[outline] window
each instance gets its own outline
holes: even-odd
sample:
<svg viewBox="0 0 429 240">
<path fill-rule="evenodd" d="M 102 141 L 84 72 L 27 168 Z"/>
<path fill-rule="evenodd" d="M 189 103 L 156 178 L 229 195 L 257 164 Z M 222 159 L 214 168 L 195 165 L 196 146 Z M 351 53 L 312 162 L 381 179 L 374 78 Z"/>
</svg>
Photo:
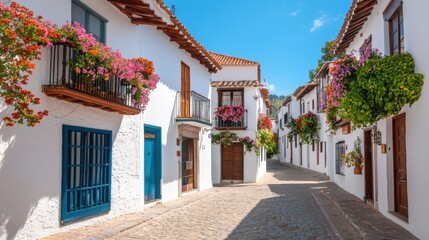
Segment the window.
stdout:
<svg viewBox="0 0 429 240">
<path fill-rule="evenodd" d="M 66 223 L 105 212 L 110 211 L 111 193 L 111 167 L 112 145 L 112 132 L 108 131 L 71 126 L 63 125 L 62 166 L 62 184 L 61 207 L 61 222 Z"/>
<path fill-rule="evenodd" d="M 370 35 L 367 39 L 366 38 L 364 42 L 361 46 L 359 50 L 360 56 L 364 55 L 365 50 L 368 49 L 372 49 L 372 35 Z"/>
<path fill-rule="evenodd" d="M 344 175 L 345 166 L 344 165 L 343 161 L 341 160 L 341 156 L 345 154 L 345 142 L 343 141 L 336 143 L 336 174 Z"/>
<path fill-rule="evenodd" d="M 323 142 L 321 140 L 320 145 L 320 151 L 322 154 L 323 150 Z"/>
<path fill-rule="evenodd" d="M 315 149 L 315 144 L 313 140 L 312 145 L 312 150 L 314 153 Z"/>
<path fill-rule="evenodd" d="M 284 124 L 287 125 L 285 124 L 289 122 L 289 118 L 288 113 L 285 113 L 284 116 Z"/>
<path fill-rule="evenodd" d="M 315 107 L 314 100 L 315 99 L 312 99 L 312 109 L 313 111 Z"/>
<path fill-rule="evenodd" d="M 280 119 L 279 127 L 281 128 L 282 126 L 282 119 Z"/>
<path fill-rule="evenodd" d="M 390 2 L 387 8 L 383 13 L 384 17 L 389 23 L 389 38 L 390 54 L 392 55 L 396 54 L 400 54 L 404 52 L 404 25 L 403 20 L 404 22 L 403 16 L 402 1 L 398 0 L 394 0 Z"/>
<path fill-rule="evenodd" d="M 328 86 L 329 78 L 329 68 L 327 68 L 323 73 L 321 78 L 318 79 L 317 94 L 317 108 L 318 112 L 323 112 L 324 109 L 322 105 L 322 99 L 326 99 L 326 87 Z"/>
<path fill-rule="evenodd" d="M 95 38 L 100 42 L 105 43 L 105 32 L 107 20 L 84 4 L 78 0 L 72 0 L 72 22 L 77 22 L 85 28 L 87 32 L 92 33 Z"/>
<path fill-rule="evenodd" d="M 220 91 L 219 92 L 219 106 L 226 106 L 237 105 L 239 104 L 244 105 L 243 102 L 243 90 L 222 90 Z"/>
</svg>

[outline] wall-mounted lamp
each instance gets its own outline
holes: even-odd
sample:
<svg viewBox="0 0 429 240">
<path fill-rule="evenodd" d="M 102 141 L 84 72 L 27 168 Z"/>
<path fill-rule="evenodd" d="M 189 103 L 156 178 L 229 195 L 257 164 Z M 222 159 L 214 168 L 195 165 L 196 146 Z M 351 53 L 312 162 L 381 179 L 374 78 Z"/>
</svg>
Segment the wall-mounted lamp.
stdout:
<svg viewBox="0 0 429 240">
<path fill-rule="evenodd" d="M 377 132 L 375 134 L 374 140 L 377 145 L 381 145 L 382 143 L 382 134 L 378 129 Z"/>
</svg>

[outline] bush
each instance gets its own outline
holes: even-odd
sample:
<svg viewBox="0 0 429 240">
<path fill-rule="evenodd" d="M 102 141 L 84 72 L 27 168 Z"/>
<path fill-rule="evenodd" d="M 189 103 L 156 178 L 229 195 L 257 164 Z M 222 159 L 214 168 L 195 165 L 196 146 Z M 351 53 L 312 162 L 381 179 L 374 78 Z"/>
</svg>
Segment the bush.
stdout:
<svg viewBox="0 0 429 240">
<path fill-rule="evenodd" d="M 414 61 L 411 55 L 407 53 L 406 54 L 394 55 L 381 58 L 370 59 L 358 70 L 357 79 L 350 83 L 350 89 L 341 102 L 341 116 L 351 120 L 356 127 L 362 127 L 374 124 L 379 120 L 398 114 L 405 104 L 412 104 L 419 99 L 422 90 L 423 82 L 423 75 L 414 72 Z"/>
</svg>

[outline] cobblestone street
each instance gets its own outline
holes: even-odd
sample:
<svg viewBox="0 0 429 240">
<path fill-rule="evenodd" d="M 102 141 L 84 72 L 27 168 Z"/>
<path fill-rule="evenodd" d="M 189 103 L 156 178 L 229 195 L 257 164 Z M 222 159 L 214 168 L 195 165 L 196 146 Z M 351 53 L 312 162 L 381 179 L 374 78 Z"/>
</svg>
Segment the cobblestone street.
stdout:
<svg viewBox="0 0 429 240">
<path fill-rule="evenodd" d="M 50 237 L 49 239 L 200 239 L 359 239 L 363 238 L 372 239 L 415 239 L 412 235 L 392 222 L 384 218 L 377 212 L 332 184 L 326 182 L 327 178 L 323 175 L 293 166 L 283 166 L 276 161 L 270 160 L 268 164 L 267 175 L 257 184 L 240 184 L 219 186 L 207 191 L 187 195 L 175 200 L 149 208 L 142 213 L 125 216 L 90 227 L 75 230 Z M 368 218 L 353 224 L 353 214 L 347 218 L 347 213 L 341 212 L 341 204 L 334 201 L 336 194 L 340 194 L 348 202 L 357 206 L 359 211 Z"/>
</svg>

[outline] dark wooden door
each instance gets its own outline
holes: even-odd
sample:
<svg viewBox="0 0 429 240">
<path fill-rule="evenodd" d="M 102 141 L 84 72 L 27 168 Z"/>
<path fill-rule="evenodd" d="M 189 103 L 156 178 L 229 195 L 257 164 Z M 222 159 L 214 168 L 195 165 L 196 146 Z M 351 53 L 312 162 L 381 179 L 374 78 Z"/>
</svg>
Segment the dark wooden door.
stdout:
<svg viewBox="0 0 429 240">
<path fill-rule="evenodd" d="M 293 143 L 294 142 L 290 141 L 290 162 L 293 163 Z"/>
<path fill-rule="evenodd" d="M 395 211 L 404 216 L 408 217 L 408 208 L 407 185 L 407 180 L 406 157 L 406 114 L 402 114 L 393 118 L 393 146 L 394 168 L 394 178 L 395 200 Z"/>
<path fill-rule="evenodd" d="M 242 143 L 235 143 L 230 146 L 221 146 L 222 150 L 221 151 L 221 174 L 222 180 L 243 180 L 243 157 L 244 159 L 243 151 L 244 151 Z"/>
<path fill-rule="evenodd" d="M 185 117 L 186 118 L 190 117 L 190 70 L 189 66 L 188 66 L 182 62 L 181 65 L 181 117 Z"/>
<path fill-rule="evenodd" d="M 196 181 L 194 172 L 195 166 L 194 142 L 193 139 L 186 138 L 182 138 L 182 192 L 185 192 L 193 189 L 197 186 L 195 185 Z"/>
<path fill-rule="evenodd" d="M 373 174 L 372 153 L 372 147 L 371 134 L 371 130 L 368 130 L 364 132 L 364 163 L 365 169 L 364 167 L 365 173 L 365 196 L 366 200 L 373 201 L 373 195 L 374 197 L 373 190 Z"/>
</svg>

